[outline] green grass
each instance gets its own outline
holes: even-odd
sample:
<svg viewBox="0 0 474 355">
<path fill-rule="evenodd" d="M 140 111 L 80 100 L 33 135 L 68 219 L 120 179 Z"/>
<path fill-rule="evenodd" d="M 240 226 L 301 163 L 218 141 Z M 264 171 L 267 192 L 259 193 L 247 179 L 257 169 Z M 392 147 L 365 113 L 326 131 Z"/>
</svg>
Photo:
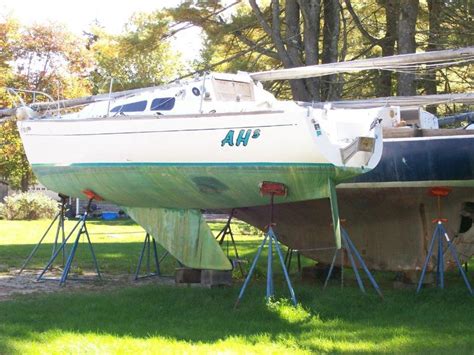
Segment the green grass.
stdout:
<svg viewBox="0 0 474 355">
<path fill-rule="evenodd" d="M 372 290 L 366 295 L 361 294 L 348 274 L 344 274 L 348 285 L 342 291 L 336 282 L 323 292 L 320 284 L 311 285 L 300 282 L 296 274 L 292 275 L 300 305 L 294 309 L 285 299 L 266 305 L 264 298 L 264 264 L 262 260 L 256 279 L 250 285 L 239 308 L 232 309 L 242 283 L 238 281 L 234 287 L 210 289 L 174 287 L 151 284 L 138 287 L 127 287 L 99 292 L 86 291 L 40 295 L 16 296 L 13 300 L 0 302 L 0 353 L 258 353 L 394 352 L 399 353 L 474 353 L 474 300 L 467 292 L 459 277 L 450 274 L 446 291 L 427 289 L 416 297 L 412 289 L 390 290 L 388 280 L 394 276 L 387 273 L 375 275 L 384 285 L 385 300 L 379 299 Z M 135 225 L 125 222 L 114 223 L 109 226 L 95 221 L 89 227 L 93 235 L 100 264 L 105 273 L 123 273 L 133 270 L 140 250 L 142 234 L 116 234 L 122 231 L 140 231 Z M 0 263 L 13 267 L 19 266 L 39 236 L 31 231 L 40 232 L 46 222 L 12 222 L 0 221 Z M 238 235 L 239 251 L 250 260 L 260 242 L 259 238 Z M 275 286 L 278 297 L 287 297 L 287 291 L 279 273 Z M 50 251 L 46 245 L 46 254 L 38 256 L 38 266 L 43 264 Z M 174 266 L 170 259 L 169 271 Z M 17 258 L 10 255 L 15 250 Z"/>
</svg>

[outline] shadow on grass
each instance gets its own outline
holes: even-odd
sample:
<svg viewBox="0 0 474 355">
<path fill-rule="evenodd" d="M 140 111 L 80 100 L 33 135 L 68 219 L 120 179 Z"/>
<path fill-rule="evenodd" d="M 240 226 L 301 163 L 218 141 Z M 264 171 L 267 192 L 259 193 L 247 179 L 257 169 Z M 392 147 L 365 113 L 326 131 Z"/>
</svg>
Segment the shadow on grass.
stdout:
<svg viewBox="0 0 474 355">
<path fill-rule="evenodd" d="M 263 337 L 276 344 L 294 343 L 297 348 L 313 352 L 352 352 L 356 351 L 411 352 L 443 352 L 470 353 L 474 347 L 474 338 L 469 334 L 474 325 L 474 303 L 457 275 L 449 275 L 447 290 L 426 289 L 416 297 L 413 290 L 385 290 L 385 301 L 380 300 L 371 290 L 365 297 L 356 287 L 347 287 L 342 290 L 333 283 L 324 293 L 319 286 L 302 284 L 294 279 L 297 297 L 304 306 L 295 311 L 284 305 L 269 308 L 264 301 L 265 291 L 259 280 L 263 279 L 266 259 L 263 253 L 256 275 L 246 293 L 240 308 L 232 310 L 241 283 L 231 288 L 216 289 L 176 288 L 153 285 L 94 293 L 82 291 L 74 294 L 65 293 L 48 295 L 22 296 L 13 301 L 0 302 L 0 353 L 12 353 L 18 351 L 15 342 L 49 342 L 52 333 L 96 334 L 143 339 L 162 337 L 184 342 L 210 344 L 237 337 L 249 344 L 258 344 Z M 142 243 L 95 243 L 94 245 L 103 273 L 134 273 Z M 0 260 L 18 268 L 35 245 L 1 245 Z M 239 241 L 239 254 L 250 262 L 262 239 Z M 30 266 L 38 268 L 44 265 L 51 253 L 51 244 L 44 244 Z M 82 246 L 77 256 L 78 263 L 85 269 L 93 269 L 87 247 Z M 287 298 L 287 290 L 277 273 L 276 294 Z M 163 272 L 172 272 L 176 262 L 170 257 Z"/>
<path fill-rule="evenodd" d="M 105 274 L 110 273 L 115 274 L 134 273 L 143 244 L 142 242 L 120 242 L 114 243 L 109 242 L 105 243 L 93 243 L 94 248 L 100 268 Z M 15 244 L 5 245 L 0 245 L 0 264 L 10 268 L 20 268 L 35 246 L 35 244 Z M 27 268 L 34 269 L 41 269 L 46 265 L 52 253 L 53 243 L 43 243 L 29 263 Z M 244 264 L 248 269 L 261 240 L 256 238 L 255 240 L 247 241 L 239 241 L 238 248 L 239 255 L 241 259 L 245 260 Z M 80 266 L 83 270 L 93 270 L 93 264 L 90 252 L 86 244 L 81 241 L 79 245 L 75 259 L 75 264 Z M 176 260 L 171 256 L 167 256 L 161 266 L 164 273 L 169 274 L 173 272 L 176 265 Z M 266 261 L 266 248 L 260 258 L 261 263 L 256 274 L 258 278 L 264 271 L 264 264 Z M 234 252 L 231 245 L 225 243 L 221 246 L 226 254 L 229 249 L 229 257 L 234 257 Z M 280 268 L 277 256 L 275 255 L 274 260 L 276 273 L 280 272 Z M 160 257 L 165 253 L 165 250 L 159 246 L 158 253 Z M 59 256 L 55 265 L 61 262 L 61 257 Z M 302 264 L 314 263 L 314 262 L 306 260 Z M 71 249 L 71 243 L 68 243 L 67 250 Z M 296 265 L 292 267 L 296 270 Z"/>
<path fill-rule="evenodd" d="M 93 243 L 94 249 L 100 268 L 104 273 L 121 274 L 134 273 L 143 244 L 139 242 L 132 242 L 130 243 Z M 34 244 L 27 244 L 17 245 L 0 245 L 0 256 L 1 264 L 10 268 L 17 269 L 21 267 L 35 246 Z M 27 268 L 40 270 L 47 264 L 52 254 L 53 243 L 46 243 L 41 245 L 37 252 L 28 264 Z M 92 258 L 87 244 L 80 242 L 73 264 L 84 270 L 94 270 Z M 171 257 L 167 257 L 162 264 L 163 271 L 167 273 L 171 273 L 176 265 L 176 261 Z M 61 261 L 61 255 L 59 255 L 54 265 L 60 265 Z M 158 251 L 160 256 L 164 254 L 164 249 L 160 247 Z M 71 243 L 67 247 L 67 252 L 71 249 Z"/>
<path fill-rule="evenodd" d="M 220 289 L 207 289 L 148 286 L 96 293 L 56 294 L 47 296 L 19 297 L 16 301 L 0 302 L 0 352 L 15 352 L 11 345 L 16 340 L 42 342 L 41 335 L 50 332 L 70 332 L 78 334 L 94 334 L 145 339 L 157 336 L 185 342 L 211 344 L 234 337 L 243 338 L 246 343 L 256 344 L 263 335 L 272 342 L 284 344 L 293 339 L 299 348 L 313 352 L 339 351 L 445 352 L 455 349 L 457 353 L 470 352 L 474 347 L 474 340 L 469 333 L 474 325 L 473 314 L 473 301 L 459 284 L 442 293 L 429 289 L 420 296 L 415 296 L 412 291 L 389 291 L 384 301 L 371 294 L 364 296 L 354 288 L 341 289 L 333 287 L 323 292 L 313 286 L 297 285 L 296 292 L 303 307 L 295 310 L 288 306 L 268 307 L 263 300 L 264 288 L 254 282 L 248 290 L 239 309 L 232 308 L 238 293 L 238 287 Z M 282 283 L 277 283 L 276 288 L 279 296 L 286 296 L 286 289 Z"/>
</svg>

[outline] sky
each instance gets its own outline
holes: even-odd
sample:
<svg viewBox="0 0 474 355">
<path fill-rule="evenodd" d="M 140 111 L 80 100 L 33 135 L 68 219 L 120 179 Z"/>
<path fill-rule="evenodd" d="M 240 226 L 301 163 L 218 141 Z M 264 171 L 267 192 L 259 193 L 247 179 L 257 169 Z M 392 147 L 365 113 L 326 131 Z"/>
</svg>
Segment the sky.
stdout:
<svg viewBox="0 0 474 355">
<path fill-rule="evenodd" d="M 73 32 L 79 35 L 97 20 L 109 32 L 115 34 L 120 33 L 124 25 L 134 12 L 146 12 L 165 7 L 172 7 L 179 4 L 182 0 L 78 0 L 0 0 L 0 14 L 11 14 L 24 24 L 33 23 L 59 22 L 64 24 Z M 200 32 L 197 28 L 192 28 L 179 33 L 172 45 L 181 52 L 184 60 L 193 60 L 199 52 L 201 44 Z"/>
</svg>

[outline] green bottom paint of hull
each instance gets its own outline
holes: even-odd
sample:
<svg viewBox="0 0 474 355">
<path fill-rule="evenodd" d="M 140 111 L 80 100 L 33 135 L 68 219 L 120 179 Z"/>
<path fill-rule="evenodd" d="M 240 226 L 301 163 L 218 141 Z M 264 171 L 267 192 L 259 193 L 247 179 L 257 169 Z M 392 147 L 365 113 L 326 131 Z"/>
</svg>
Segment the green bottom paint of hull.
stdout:
<svg viewBox="0 0 474 355">
<path fill-rule="evenodd" d="M 288 197 L 275 197 L 275 203 L 292 202 L 329 197 L 328 179 L 332 179 L 336 184 L 365 172 L 360 169 L 339 169 L 330 164 L 267 164 L 263 163 L 239 164 L 177 164 L 131 163 L 129 164 L 76 164 L 68 166 L 42 165 L 33 165 L 33 169 L 40 182 L 50 189 L 74 197 L 84 197 L 83 190 L 90 189 L 106 200 L 122 206 L 140 207 L 192 208 L 211 209 L 255 206 L 268 204 L 268 198 L 259 194 L 259 185 L 263 180 L 284 183 L 288 188 Z"/>
</svg>

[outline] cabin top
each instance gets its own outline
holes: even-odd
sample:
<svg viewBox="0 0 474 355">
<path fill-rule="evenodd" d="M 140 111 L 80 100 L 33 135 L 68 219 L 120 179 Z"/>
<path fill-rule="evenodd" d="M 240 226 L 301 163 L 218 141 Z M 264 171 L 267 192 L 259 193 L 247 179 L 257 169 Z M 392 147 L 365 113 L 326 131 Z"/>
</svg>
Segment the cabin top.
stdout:
<svg viewBox="0 0 474 355">
<path fill-rule="evenodd" d="M 185 81 L 179 81 L 168 85 L 145 89 L 122 97 L 92 103 L 75 113 L 64 115 L 63 118 L 70 119 L 98 118 L 112 116 L 175 115 L 192 114 L 201 114 L 233 112 L 244 112 L 261 110 L 278 109 L 279 103 L 272 94 L 265 90 L 261 84 L 253 81 L 247 73 L 230 74 L 216 73 L 211 73 L 201 77 Z M 288 101 L 287 104 L 297 105 Z"/>
</svg>

